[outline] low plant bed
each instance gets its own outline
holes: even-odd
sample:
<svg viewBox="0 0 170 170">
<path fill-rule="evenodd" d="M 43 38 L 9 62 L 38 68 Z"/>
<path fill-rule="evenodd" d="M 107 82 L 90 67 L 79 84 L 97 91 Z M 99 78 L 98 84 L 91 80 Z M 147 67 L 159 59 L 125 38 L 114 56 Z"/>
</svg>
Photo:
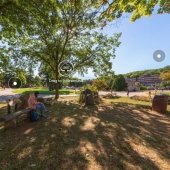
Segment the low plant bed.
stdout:
<svg viewBox="0 0 170 170">
<path fill-rule="evenodd" d="M 148 97 L 146 96 L 139 96 L 135 95 L 135 96 L 130 97 L 131 99 L 141 101 L 147 101 L 148 102 L 152 100 Z"/>
<path fill-rule="evenodd" d="M 118 98 L 121 97 L 116 95 L 118 94 L 114 93 L 111 94 L 112 93 L 110 93 L 102 96 L 104 97 L 102 98 L 111 99 Z"/>
</svg>

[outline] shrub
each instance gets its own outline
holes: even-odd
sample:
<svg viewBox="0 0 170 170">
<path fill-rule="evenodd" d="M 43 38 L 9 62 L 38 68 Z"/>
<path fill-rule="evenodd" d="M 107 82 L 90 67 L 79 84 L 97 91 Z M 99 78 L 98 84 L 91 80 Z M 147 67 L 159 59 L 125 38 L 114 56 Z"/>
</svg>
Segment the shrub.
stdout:
<svg viewBox="0 0 170 170">
<path fill-rule="evenodd" d="M 97 87 L 93 85 L 88 84 L 86 85 L 85 86 L 81 88 L 81 92 L 82 91 L 86 89 L 88 89 L 92 91 L 93 92 L 97 92 L 98 91 Z"/>
<path fill-rule="evenodd" d="M 112 84 L 112 89 L 118 91 L 122 91 L 126 89 L 127 88 L 127 84 L 123 75 L 120 75 L 116 76 Z"/>
<path fill-rule="evenodd" d="M 145 86 L 140 86 L 140 90 L 147 90 L 147 87 Z"/>
</svg>

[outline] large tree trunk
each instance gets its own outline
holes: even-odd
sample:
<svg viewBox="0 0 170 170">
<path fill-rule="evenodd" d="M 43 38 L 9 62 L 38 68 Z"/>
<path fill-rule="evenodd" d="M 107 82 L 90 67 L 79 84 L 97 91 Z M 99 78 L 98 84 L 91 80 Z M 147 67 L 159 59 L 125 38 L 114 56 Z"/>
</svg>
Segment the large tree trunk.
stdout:
<svg viewBox="0 0 170 170">
<path fill-rule="evenodd" d="M 59 81 L 58 83 L 59 79 L 59 74 L 57 69 L 56 74 L 56 79 L 57 83 L 55 85 L 55 99 L 57 100 L 59 97 Z"/>
</svg>

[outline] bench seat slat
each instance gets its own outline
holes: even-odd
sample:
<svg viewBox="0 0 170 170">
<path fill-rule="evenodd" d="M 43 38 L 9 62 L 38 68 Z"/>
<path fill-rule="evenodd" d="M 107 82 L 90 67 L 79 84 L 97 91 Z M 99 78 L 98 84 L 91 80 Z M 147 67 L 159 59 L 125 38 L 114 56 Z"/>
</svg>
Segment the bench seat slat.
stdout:
<svg viewBox="0 0 170 170">
<path fill-rule="evenodd" d="M 6 122 L 7 121 L 9 121 L 21 115 L 22 114 L 24 114 L 29 112 L 32 110 L 30 108 L 26 108 L 28 109 L 21 110 L 11 114 L 7 115 L 4 116 L 0 118 L 2 120 Z"/>
</svg>

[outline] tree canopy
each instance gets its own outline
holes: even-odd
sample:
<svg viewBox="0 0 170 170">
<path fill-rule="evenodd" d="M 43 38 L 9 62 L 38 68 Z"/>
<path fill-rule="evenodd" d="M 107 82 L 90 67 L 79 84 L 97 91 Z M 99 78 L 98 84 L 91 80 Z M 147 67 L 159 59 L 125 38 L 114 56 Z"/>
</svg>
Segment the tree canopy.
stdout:
<svg viewBox="0 0 170 170">
<path fill-rule="evenodd" d="M 113 36 L 109 37 L 95 30 L 99 27 L 99 16 L 94 11 L 92 1 L 86 0 L 79 1 L 79 0 L 70 1 L 60 0 L 31 0 L 27 2 L 23 0 L 18 0 L 15 4 L 11 4 L 4 7 L 3 13 L 1 10 L 0 22 L 1 28 L 0 35 L 2 43 L 5 44 L 1 49 L 1 56 L 7 55 L 16 66 L 22 67 L 26 67 L 22 64 L 29 65 L 30 61 L 39 62 L 46 67 L 48 72 L 52 72 L 54 77 L 57 81 L 60 77 L 58 69 L 59 63 L 64 60 L 71 62 L 74 66 L 75 70 L 82 74 L 87 72 L 88 68 L 92 68 L 96 74 L 101 74 L 104 72 L 108 72 L 111 70 L 112 66 L 110 59 L 115 57 L 115 49 L 120 45 L 119 38 L 122 34 L 114 34 Z M 58 89 L 56 86 L 56 98 L 58 98 Z M 15 5 L 12 9 L 11 5 Z"/>
<path fill-rule="evenodd" d="M 155 75 L 155 74 L 159 75 L 164 72 L 166 72 L 170 70 L 170 66 L 168 66 L 158 69 L 154 69 L 139 71 L 131 72 L 124 75 L 125 77 L 132 78 L 136 78 L 143 75 Z"/>
<path fill-rule="evenodd" d="M 125 0 L 127 1 L 121 0 L 96 0 L 86 1 L 82 0 L 84 1 L 79 1 L 84 3 L 88 2 L 89 3 L 90 2 L 92 6 L 96 9 L 96 12 L 99 12 L 101 15 L 100 19 L 102 20 L 104 19 L 110 21 L 114 20 L 121 17 L 124 13 L 130 13 L 131 15 L 131 21 L 136 21 L 134 20 L 138 19 L 143 16 L 149 16 L 153 13 L 154 9 L 157 13 L 161 14 L 164 13 L 170 13 L 170 3 L 166 0 Z M 0 14 L 2 14 L 7 11 L 8 11 L 10 7 L 12 9 L 17 9 L 20 13 L 24 12 L 22 8 L 23 0 L 2 0 L 0 3 Z M 77 5 L 78 1 L 73 0 L 72 3 L 73 5 Z M 48 2 L 53 2 L 56 0 L 48 0 Z M 64 0 L 61 0 L 57 2 L 64 2 Z M 23 2 L 26 4 L 29 2 Z M 44 2 L 43 0 L 42 3 Z"/>
<path fill-rule="evenodd" d="M 166 13 L 170 13 L 170 2 L 169 2 L 166 0 L 126 0 L 98 0 L 98 3 L 96 3 L 96 7 L 101 9 L 101 19 L 111 21 L 121 17 L 123 14 L 127 13 L 131 14 L 131 21 L 135 21 L 135 20 L 140 18 L 143 16 L 150 16 L 154 11 L 158 13 L 159 14 Z"/>
</svg>

